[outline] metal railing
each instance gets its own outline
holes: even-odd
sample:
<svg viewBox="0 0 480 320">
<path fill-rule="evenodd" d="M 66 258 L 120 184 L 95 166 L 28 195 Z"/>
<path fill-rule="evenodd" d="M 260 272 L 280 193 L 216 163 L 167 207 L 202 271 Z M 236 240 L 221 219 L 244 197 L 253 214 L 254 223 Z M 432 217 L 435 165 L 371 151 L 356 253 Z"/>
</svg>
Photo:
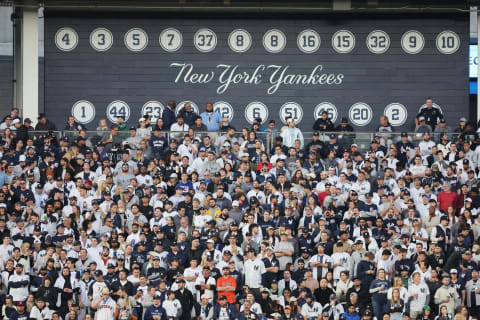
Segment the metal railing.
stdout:
<svg viewBox="0 0 480 320">
<path fill-rule="evenodd" d="M 339 143 L 343 144 L 344 148 L 348 150 L 352 144 L 356 144 L 360 152 L 364 152 L 370 149 L 371 141 L 379 136 L 380 143 L 386 147 L 401 140 L 401 132 L 378 132 L 370 131 L 368 132 L 320 132 L 319 139 L 326 143 L 330 143 L 330 137 L 333 133 Z M 78 131 L 63 131 L 30 131 L 29 134 L 32 139 L 40 139 L 48 135 L 52 135 L 58 139 L 68 137 L 71 143 L 80 136 Z M 193 137 L 202 140 L 204 136 L 210 136 L 213 144 L 219 152 L 223 147 L 222 143 L 225 139 L 225 132 L 201 132 L 195 131 Z M 264 146 L 266 152 L 270 152 L 275 143 L 275 138 L 281 135 L 279 131 L 272 132 L 268 131 L 256 132 L 257 139 L 261 140 Z M 87 146 L 93 149 L 99 141 L 106 139 L 110 136 L 110 131 L 86 131 L 85 137 Z M 173 139 L 180 141 L 186 132 L 180 132 L 162 131 L 161 133 L 169 142 Z M 423 133 L 407 132 L 408 139 L 412 144 L 417 145 L 423 140 Z M 304 140 L 303 146 L 308 145 L 313 139 L 313 132 L 302 132 Z M 232 141 L 241 144 L 245 141 L 242 132 L 235 132 Z M 457 142 L 460 133 L 447 133 L 450 141 Z M 439 142 L 442 133 L 430 133 L 432 141 Z M 126 140 L 130 135 L 128 130 L 119 131 L 119 136 Z"/>
</svg>

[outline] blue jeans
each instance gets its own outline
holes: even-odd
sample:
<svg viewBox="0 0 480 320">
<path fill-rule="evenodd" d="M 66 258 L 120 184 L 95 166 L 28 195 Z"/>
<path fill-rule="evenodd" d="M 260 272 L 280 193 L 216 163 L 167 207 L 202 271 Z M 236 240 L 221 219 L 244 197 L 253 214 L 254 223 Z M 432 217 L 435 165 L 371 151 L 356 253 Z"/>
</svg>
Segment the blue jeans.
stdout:
<svg viewBox="0 0 480 320">
<path fill-rule="evenodd" d="M 390 317 L 390 320 L 402 320 L 402 313 L 392 313 Z"/>
<path fill-rule="evenodd" d="M 377 319 L 381 319 L 383 318 L 383 314 L 388 312 L 387 307 L 388 309 L 387 300 L 384 298 L 372 298 L 372 302 L 373 312 L 375 316 Z"/>
</svg>

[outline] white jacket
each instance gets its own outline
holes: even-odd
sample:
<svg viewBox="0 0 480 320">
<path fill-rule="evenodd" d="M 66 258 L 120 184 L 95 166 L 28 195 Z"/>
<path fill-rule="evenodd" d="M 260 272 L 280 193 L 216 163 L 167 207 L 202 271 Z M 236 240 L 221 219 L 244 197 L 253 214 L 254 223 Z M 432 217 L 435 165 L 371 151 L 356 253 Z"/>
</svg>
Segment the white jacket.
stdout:
<svg viewBox="0 0 480 320">
<path fill-rule="evenodd" d="M 167 314 L 168 317 L 173 317 L 177 318 L 180 317 L 181 313 L 182 313 L 181 304 L 179 300 L 178 299 L 170 300 L 169 301 L 168 299 L 163 302 L 162 306 L 165 310 Z"/>
<path fill-rule="evenodd" d="M 54 311 L 49 309 L 48 306 L 46 306 L 41 310 L 35 305 L 32 309 L 30 313 L 30 319 L 43 320 L 50 320 Z"/>
<path fill-rule="evenodd" d="M 311 306 L 306 303 L 302 306 L 301 311 L 302 316 L 306 319 L 314 318 L 315 319 L 317 318 L 319 314 L 321 314 L 323 309 L 320 303 L 315 301 L 316 302 L 313 302 Z"/>
<path fill-rule="evenodd" d="M 304 138 L 302 133 L 300 129 L 296 128 L 297 127 L 291 128 L 287 127 L 282 131 L 281 136 L 283 138 L 283 142 L 285 146 L 290 147 L 294 147 L 295 145 L 295 140 L 299 139 L 301 144 L 300 148 L 303 149 L 304 147 Z"/>
</svg>

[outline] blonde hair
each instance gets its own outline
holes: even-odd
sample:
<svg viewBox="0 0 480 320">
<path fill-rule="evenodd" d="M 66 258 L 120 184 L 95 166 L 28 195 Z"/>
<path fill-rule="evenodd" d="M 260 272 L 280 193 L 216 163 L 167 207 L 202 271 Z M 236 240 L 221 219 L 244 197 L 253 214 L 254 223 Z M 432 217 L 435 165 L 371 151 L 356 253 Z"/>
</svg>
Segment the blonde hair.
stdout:
<svg viewBox="0 0 480 320">
<path fill-rule="evenodd" d="M 401 277 L 394 277 L 393 285 L 395 288 L 398 283 L 400 285 L 397 287 L 402 287 L 403 285 Z"/>
<path fill-rule="evenodd" d="M 118 185 L 115 189 L 115 195 L 120 196 L 123 192 L 124 189 L 122 185 Z"/>
<path fill-rule="evenodd" d="M 106 181 L 102 180 L 98 182 L 98 187 L 96 192 L 97 196 L 101 196 L 103 191 L 105 191 L 106 185 Z"/>
<path fill-rule="evenodd" d="M 24 254 L 26 253 L 26 250 L 30 248 L 30 243 L 28 242 L 23 242 L 21 246 L 21 253 Z"/>
<path fill-rule="evenodd" d="M 394 288 L 392 291 L 391 305 L 392 305 L 396 302 L 400 303 L 401 301 L 400 294 L 400 290 L 398 288 Z M 398 296 L 397 299 L 395 299 L 394 294 L 394 292 L 398 292 Z"/>
</svg>

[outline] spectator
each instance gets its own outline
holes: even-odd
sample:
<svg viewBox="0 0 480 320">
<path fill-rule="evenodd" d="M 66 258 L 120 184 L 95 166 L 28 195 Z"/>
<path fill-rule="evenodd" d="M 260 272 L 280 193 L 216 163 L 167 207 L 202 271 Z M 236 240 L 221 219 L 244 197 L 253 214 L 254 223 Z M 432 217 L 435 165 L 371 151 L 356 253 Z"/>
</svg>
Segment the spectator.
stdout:
<svg viewBox="0 0 480 320">
<path fill-rule="evenodd" d="M 10 117 L 11 119 L 15 119 L 19 117 L 19 109 L 17 108 L 12 108 L 12 110 L 11 110 L 9 115 L 4 116 L 1 122 L 4 123 L 7 117 Z"/>
<path fill-rule="evenodd" d="M 390 133 L 394 132 L 394 128 L 389 122 L 388 118 L 385 116 L 381 116 L 380 119 L 380 123 L 376 130 L 376 131 L 381 133 L 379 134 L 380 138 L 380 144 L 388 149 L 391 144 L 392 144 L 392 140 L 393 136 Z"/>
<path fill-rule="evenodd" d="M 443 186 L 443 191 L 439 193 L 438 197 L 437 199 L 439 203 L 439 207 L 440 211 L 445 212 L 443 213 L 447 212 L 448 207 L 453 205 L 456 195 L 455 193 L 451 191 L 451 187 L 450 184 L 446 183 Z"/>
<path fill-rule="evenodd" d="M 461 117 L 459 120 L 459 123 L 456 129 L 455 130 L 456 133 L 462 133 L 466 130 L 467 124 L 467 119 L 465 117 Z"/>
<path fill-rule="evenodd" d="M 9 116 L 6 116 L 3 123 L 0 124 L 0 130 L 4 130 L 8 128 L 12 130 L 14 129 L 13 120 L 13 118 Z"/>
<path fill-rule="evenodd" d="M 387 292 L 391 284 L 386 280 L 385 270 L 379 268 L 377 279 L 372 281 L 369 292 L 372 296 L 372 301 L 373 311 L 378 320 L 383 314 L 388 312 L 387 306 Z"/>
<path fill-rule="evenodd" d="M 195 133 L 203 133 L 208 131 L 207 127 L 203 122 L 202 117 L 198 116 L 195 119 L 194 124 L 192 127 Z"/>
<path fill-rule="evenodd" d="M 70 114 L 67 118 L 67 122 L 63 130 L 70 131 L 80 131 L 81 129 L 85 129 L 85 127 L 83 125 L 76 122 L 74 117 L 71 115 Z"/>
<path fill-rule="evenodd" d="M 432 132 L 432 131 L 431 127 L 427 124 L 426 125 L 426 120 L 424 116 L 419 116 L 417 120 L 418 120 L 418 124 L 415 129 L 416 134 L 414 139 L 416 140 L 420 140 L 423 135 L 423 133 L 428 132 Z"/>
<path fill-rule="evenodd" d="M 213 104 L 211 103 L 207 103 L 206 105 L 205 112 L 204 112 L 200 115 L 202 120 L 202 123 L 206 125 L 208 131 L 211 132 L 215 132 L 219 130 L 222 122 L 223 120 L 220 114 L 217 112 L 213 110 Z"/>
<path fill-rule="evenodd" d="M 347 311 L 342 315 L 343 318 L 347 320 L 360 320 L 360 317 L 356 310 L 355 305 L 351 304 L 348 307 Z"/>
<path fill-rule="evenodd" d="M 162 114 L 163 125 L 161 129 L 164 130 L 169 130 L 171 125 L 175 122 L 176 115 L 175 117 L 176 102 L 172 100 L 168 102 L 167 106 L 164 110 Z"/>
<path fill-rule="evenodd" d="M 110 135 L 105 138 L 107 139 L 102 140 L 102 144 L 103 144 L 107 153 L 111 151 L 113 146 L 118 146 L 122 143 L 123 139 L 118 135 L 119 131 L 119 129 L 118 125 L 114 124 L 112 124 L 110 128 Z"/>
<path fill-rule="evenodd" d="M 436 141 L 440 141 L 440 137 L 445 133 L 452 133 L 454 132 L 452 128 L 446 124 L 446 121 L 443 117 L 435 128 L 434 131 L 435 134 L 434 139 Z M 451 139 L 451 137 L 448 138 Z"/>
<path fill-rule="evenodd" d="M 443 276 L 442 281 L 442 287 L 438 288 L 434 295 L 435 303 L 439 305 L 440 311 L 440 315 L 445 315 L 442 312 L 442 308 L 446 307 L 446 311 L 447 315 L 452 315 L 454 312 L 455 300 L 460 298 L 458 293 L 455 287 L 450 286 L 450 278 L 447 276 Z"/>
<path fill-rule="evenodd" d="M 44 113 L 40 113 L 38 117 L 38 122 L 35 128 L 35 131 L 54 131 L 57 129 L 56 128 L 55 124 L 49 121 Z"/>
<path fill-rule="evenodd" d="M 327 112 L 323 111 L 320 118 L 316 120 L 313 126 L 313 130 L 315 131 L 326 132 L 330 132 L 334 131 L 334 125 L 330 119 Z"/>
<path fill-rule="evenodd" d="M 335 131 L 340 132 L 343 134 L 339 134 L 338 138 L 340 142 L 344 145 L 348 146 L 354 143 L 354 142 L 356 135 L 352 132 L 354 132 L 354 128 L 348 123 L 348 121 L 347 117 L 342 117 L 341 120 L 340 124 L 335 128 Z"/>
<path fill-rule="evenodd" d="M 92 307 L 93 309 L 97 309 L 97 317 L 101 317 L 105 319 L 113 319 L 117 304 L 116 303 L 110 296 L 109 293 L 109 289 L 106 287 L 101 290 L 101 297 L 94 301 L 93 300 Z"/>
<path fill-rule="evenodd" d="M 334 152 L 336 158 L 341 158 L 343 154 L 344 148 L 342 144 L 338 142 L 337 141 L 337 137 L 334 133 L 329 136 L 329 140 L 330 139 L 328 144 L 327 147 L 329 150 Z"/>
<path fill-rule="evenodd" d="M 136 131 L 137 131 L 137 134 L 139 137 L 148 139 L 150 137 L 151 133 L 151 128 L 152 127 L 148 126 L 147 120 L 148 119 L 143 117 L 139 119 L 139 126 Z"/>
<path fill-rule="evenodd" d="M 184 118 L 185 123 L 190 127 L 193 127 L 196 119 L 198 116 L 196 112 L 194 111 L 192 106 L 191 103 L 186 103 L 183 109 L 181 110 L 180 110 L 179 114 L 183 116 Z"/>
<path fill-rule="evenodd" d="M 439 122 L 444 118 L 441 110 L 433 105 L 433 101 L 430 97 L 426 99 L 425 107 L 422 107 L 417 115 L 415 122 L 417 128 L 420 124 L 420 117 L 423 117 L 425 119 L 426 123 L 430 128 L 430 131 L 434 131 L 434 130 Z"/>
<path fill-rule="evenodd" d="M 21 124 L 20 120 L 18 118 L 18 125 L 16 125 L 16 141 L 22 141 L 25 146 L 27 142 L 33 129 L 31 126 L 31 121 L 28 117 L 24 120 L 24 124 Z"/>
<path fill-rule="evenodd" d="M 170 133 L 171 138 L 177 140 L 177 142 L 180 142 L 189 128 L 188 124 L 186 124 L 184 120 L 184 116 L 180 113 L 176 118 L 177 121 L 175 123 L 171 124 L 170 129 L 171 135 Z"/>
<path fill-rule="evenodd" d="M 300 141 L 300 148 L 304 148 L 304 140 L 303 135 L 300 129 L 296 128 L 295 123 L 295 121 L 291 118 L 290 117 L 287 121 L 288 126 L 282 130 L 281 134 L 282 140 L 285 145 L 287 148 L 294 147 L 295 147 L 295 141 L 298 140 Z"/>
<path fill-rule="evenodd" d="M 98 142 L 86 141 L 86 132 L 82 129 L 68 137 L 57 138 L 50 134 L 18 140 L 22 125 L 13 118 L 17 138 L 9 127 L 5 129 L 0 178 L 0 268 L 5 297 L 3 318 L 12 318 L 13 312 L 33 318 L 78 319 L 106 318 L 167 320 L 168 316 L 186 320 L 194 317 L 227 319 L 301 317 L 338 320 L 342 317 L 371 320 L 372 316 L 397 319 L 404 313 L 427 320 L 435 317 L 476 315 L 479 296 L 475 288 L 479 268 L 478 165 L 476 153 L 478 141 L 470 136 L 473 128 L 468 123 L 459 139 L 451 142 L 445 134 L 437 144 L 431 142 L 428 128 L 415 148 L 403 132 L 399 142 L 386 147 L 381 145 L 382 131 L 366 149 L 359 143 L 344 147 L 342 140 L 334 133 L 327 145 L 321 141 L 319 131 L 313 134 L 311 143 L 302 148 L 301 139 L 288 134 L 300 131 L 290 120 L 269 154 L 260 118 L 240 137 L 223 123 L 221 136 L 212 144 L 212 133 L 204 130 L 202 136 L 196 130 L 204 126 L 199 116 L 197 129 L 190 128 L 168 143 L 162 131 L 163 119 L 152 125 L 147 118 L 139 120 L 141 132 L 131 127 L 128 137 L 119 136 L 117 123 Z M 447 302 L 445 291 L 460 293 Z"/>
</svg>

